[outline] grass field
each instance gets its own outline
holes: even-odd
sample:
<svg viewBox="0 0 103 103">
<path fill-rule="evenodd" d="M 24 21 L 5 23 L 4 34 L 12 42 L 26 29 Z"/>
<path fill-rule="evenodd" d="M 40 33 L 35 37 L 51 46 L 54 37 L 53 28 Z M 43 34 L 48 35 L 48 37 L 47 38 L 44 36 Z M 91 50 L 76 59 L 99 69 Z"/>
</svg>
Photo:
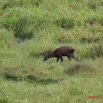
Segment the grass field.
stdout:
<svg viewBox="0 0 103 103">
<path fill-rule="evenodd" d="M 103 0 L 0 0 L 0 103 L 102 103 L 103 101 Z M 63 57 L 64 62 L 56 62 L 56 59 L 54 58 L 44 62 L 43 61 L 44 54 L 50 51 L 53 51 L 54 49 L 64 45 L 71 46 L 76 49 L 75 55 L 79 60 L 77 61 L 73 60 L 69 61 L 67 57 Z M 97 98 L 89 98 L 89 96 L 97 96 Z"/>
</svg>

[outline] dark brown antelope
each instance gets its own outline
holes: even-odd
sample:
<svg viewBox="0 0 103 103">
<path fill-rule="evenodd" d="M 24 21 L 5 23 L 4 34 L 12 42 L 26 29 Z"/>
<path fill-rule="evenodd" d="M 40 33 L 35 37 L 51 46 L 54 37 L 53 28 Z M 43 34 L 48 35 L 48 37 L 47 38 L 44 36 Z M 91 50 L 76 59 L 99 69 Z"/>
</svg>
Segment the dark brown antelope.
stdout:
<svg viewBox="0 0 103 103">
<path fill-rule="evenodd" d="M 49 58 L 53 58 L 53 57 L 57 58 L 57 62 L 58 62 L 60 58 L 61 62 L 63 62 L 63 60 L 62 56 L 67 56 L 71 61 L 71 57 L 72 58 L 76 59 L 74 55 L 74 53 L 75 49 L 74 49 L 70 46 L 64 46 L 57 48 L 51 53 L 49 53 L 45 55 L 43 61 L 45 61 L 49 59 Z"/>
</svg>

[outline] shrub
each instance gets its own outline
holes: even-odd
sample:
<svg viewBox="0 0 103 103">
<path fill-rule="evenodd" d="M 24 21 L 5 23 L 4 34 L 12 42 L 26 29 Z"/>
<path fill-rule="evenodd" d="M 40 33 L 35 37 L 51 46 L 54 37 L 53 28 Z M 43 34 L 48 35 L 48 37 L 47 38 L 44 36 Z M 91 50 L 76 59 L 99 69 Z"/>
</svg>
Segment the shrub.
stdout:
<svg viewBox="0 0 103 103">
<path fill-rule="evenodd" d="M 63 18 L 61 19 L 56 21 L 57 26 L 59 26 L 65 29 L 71 29 L 75 26 L 75 22 L 74 19 L 70 18 Z"/>
</svg>

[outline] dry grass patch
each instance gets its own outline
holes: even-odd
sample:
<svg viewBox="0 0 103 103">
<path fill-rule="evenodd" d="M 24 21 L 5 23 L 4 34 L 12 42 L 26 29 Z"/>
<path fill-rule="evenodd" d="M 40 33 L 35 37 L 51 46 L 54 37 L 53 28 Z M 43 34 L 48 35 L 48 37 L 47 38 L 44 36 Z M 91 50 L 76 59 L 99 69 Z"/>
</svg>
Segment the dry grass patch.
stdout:
<svg viewBox="0 0 103 103">
<path fill-rule="evenodd" d="M 94 68 L 92 65 L 85 63 L 77 63 L 73 65 L 72 65 L 68 68 L 65 70 L 65 73 L 71 76 L 76 74 L 80 73 L 84 74 L 88 76 L 89 75 L 90 77 L 92 73 L 93 76 L 96 72 L 95 66 Z"/>
</svg>

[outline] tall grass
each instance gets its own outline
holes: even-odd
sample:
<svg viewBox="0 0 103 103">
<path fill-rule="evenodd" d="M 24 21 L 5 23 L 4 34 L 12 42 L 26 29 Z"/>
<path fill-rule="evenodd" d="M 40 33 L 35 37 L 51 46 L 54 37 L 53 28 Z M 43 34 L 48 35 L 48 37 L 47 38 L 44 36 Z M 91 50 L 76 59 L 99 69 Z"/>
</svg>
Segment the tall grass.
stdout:
<svg viewBox="0 0 103 103">
<path fill-rule="evenodd" d="M 103 93 L 102 84 L 103 86 L 103 68 L 102 64 L 103 58 L 103 14 L 103 0 L 28 0 L 1 0 L 0 3 L 0 103 L 89 103 L 93 102 L 94 103 L 98 103 L 102 101 Z M 64 62 L 59 62 L 57 63 L 55 58 L 50 59 L 47 61 L 43 62 L 43 58 L 46 53 L 51 52 L 56 48 L 63 45 L 72 46 L 75 48 L 75 55 L 78 59 L 78 61 L 73 60 L 69 61 L 67 57 L 63 57 Z M 99 97 L 97 99 L 93 100 L 87 97 L 91 96 L 91 95 Z"/>
</svg>

